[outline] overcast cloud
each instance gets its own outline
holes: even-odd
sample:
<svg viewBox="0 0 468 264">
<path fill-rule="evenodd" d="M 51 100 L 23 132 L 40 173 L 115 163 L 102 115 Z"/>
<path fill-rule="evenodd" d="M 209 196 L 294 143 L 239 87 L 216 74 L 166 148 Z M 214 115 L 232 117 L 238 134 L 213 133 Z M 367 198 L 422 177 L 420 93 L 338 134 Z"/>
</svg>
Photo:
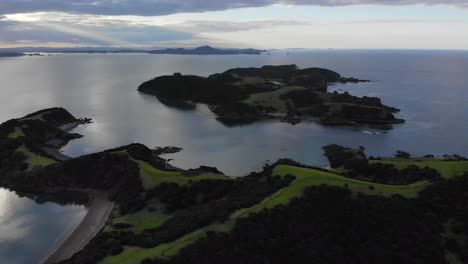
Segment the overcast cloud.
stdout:
<svg viewBox="0 0 468 264">
<path fill-rule="evenodd" d="M 107 46 L 130 47 L 168 47 L 210 45 L 221 47 L 287 48 L 294 47 L 317 48 L 427 48 L 468 49 L 468 36 L 465 31 L 468 26 L 468 0 L 286 0 L 0 0 L 0 47 L 35 46 Z M 325 8 L 339 6 L 343 8 Z M 241 7 L 252 7 L 247 9 Z"/>
<path fill-rule="evenodd" d="M 184 12 L 198 12 L 224 10 L 236 8 L 265 6 L 277 4 L 290 5 L 340 6 L 349 5 L 360 5 L 364 4 L 379 5 L 435 5 L 439 4 L 448 5 L 459 7 L 468 7 L 468 0 L 39 0 L 0 0 L 0 14 L 6 14 L 45 11 L 53 11 L 107 15 L 139 15 L 150 16 L 165 15 Z"/>
</svg>

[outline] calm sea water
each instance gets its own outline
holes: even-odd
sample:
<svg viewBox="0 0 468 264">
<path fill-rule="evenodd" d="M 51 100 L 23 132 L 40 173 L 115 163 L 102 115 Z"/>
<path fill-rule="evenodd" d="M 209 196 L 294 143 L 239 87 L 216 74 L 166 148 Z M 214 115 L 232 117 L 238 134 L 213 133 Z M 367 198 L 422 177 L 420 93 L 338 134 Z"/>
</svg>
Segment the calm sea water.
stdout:
<svg viewBox="0 0 468 264">
<path fill-rule="evenodd" d="M 406 150 L 415 155 L 432 154 L 440 155 L 456 153 L 468 156 L 468 52 L 418 51 L 330 51 L 278 53 L 256 56 L 190 56 L 133 54 L 91 55 L 62 55 L 43 57 L 0 58 L 1 93 L 0 98 L 0 120 L 5 121 L 46 107 L 63 106 L 76 116 L 93 118 L 93 124 L 80 127 L 74 131 L 86 136 L 72 142 L 62 149 L 66 155 L 77 156 L 135 142 L 143 143 L 150 147 L 171 145 L 184 148 L 183 152 L 167 156 L 174 159 L 171 164 L 184 168 L 197 167 L 203 164 L 217 167 L 226 173 L 235 176 L 244 175 L 253 170 L 259 170 L 265 162 L 287 157 L 312 165 L 327 165 L 320 147 L 333 143 L 351 146 L 364 146 L 370 155 L 391 155 L 397 150 Z M 229 128 L 216 121 L 206 106 L 199 105 L 196 111 L 187 111 L 162 105 L 156 98 L 138 93 L 136 89 L 142 82 L 159 75 L 181 72 L 187 74 L 207 75 L 236 67 L 255 67 L 271 64 L 296 64 L 301 67 L 322 67 L 334 70 L 345 76 L 374 80 L 372 83 L 337 85 L 330 88 L 337 90 L 346 90 L 356 95 L 379 96 L 387 104 L 402 109 L 400 116 L 409 121 L 384 134 L 372 134 L 370 128 L 326 127 L 313 122 L 302 123 L 295 126 L 278 122 L 263 122 L 245 126 Z M 31 226 L 25 237 L 36 238 L 50 227 Z M 27 248 L 16 248 L 15 252 L 29 252 Z M 48 210 L 37 207 L 37 215 Z M 5 214 L 5 209 L 0 208 L 0 217 Z M 4 253 L 0 250 L 0 260 Z"/>
<path fill-rule="evenodd" d="M 183 152 L 169 156 L 174 159 L 173 164 L 185 168 L 198 166 L 202 164 L 214 166 L 231 175 L 243 175 L 253 170 L 258 170 L 268 160 L 272 161 L 286 156 L 308 164 L 325 165 L 326 161 L 322 155 L 321 146 L 334 143 L 352 146 L 364 145 L 370 154 L 392 155 L 396 150 L 406 150 L 416 155 L 429 154 L 468 154 L 468 52 L 389 51 L 318 51 L 305 53 L 278 54 L 255 56 L 193 56 L 127 54 L 101 55 L 63 55 L 44 57 L 0 58 L 0 75 L 2 80 L 0 100 L 0 120 L 5 120 L 47 107 L 60 106 L 67 108 L 76 116 L 92 118 L 95 123 L 76 129 L 86 137 L 71 143 L 63 149 L 67 155 L 76 156 L 134 142 L 144 143 L 150 147 L 172 145 L 184 148 Z M 354 94 L 382 97 L 384 103 L 403 109 L 401 114 L 409 123 L 397 126 L 387 134 L 371 135 L 361 129 L 345 127 L 325 127 L 312 122 L 294 126 L 277 122 L 265 122 L 241 127 L 229 128 L 216 121 L 206 107 L 201 106 L 195 111 L 186 111 L 165 106 L 154 97 L 141 94 L 136 91 L 139 84 L 156 76 L 178 72 L 189 74 L 207 75 L 236 67 L 260 66 L 268 64 L 293 64 L 305 67 L 315 66 L 329 68 L 347 76 L 375 80 L 371 83 L 342 85 L 331 88 L 348 90 Z"/>
<path fill-rule="evenodd" d="M 38 264 L 46 258 L 49 253 L 75 229 L 84 217 L 86 213 L 86 209 L 84 206 L 74 205 L 61 206 L 57 204 L 48 202 L 40 205 L 33 201 L 27 198 L 21 198 L 13 192 L 0 188 L 0 263 L 19 264 Z"/>
</svg>

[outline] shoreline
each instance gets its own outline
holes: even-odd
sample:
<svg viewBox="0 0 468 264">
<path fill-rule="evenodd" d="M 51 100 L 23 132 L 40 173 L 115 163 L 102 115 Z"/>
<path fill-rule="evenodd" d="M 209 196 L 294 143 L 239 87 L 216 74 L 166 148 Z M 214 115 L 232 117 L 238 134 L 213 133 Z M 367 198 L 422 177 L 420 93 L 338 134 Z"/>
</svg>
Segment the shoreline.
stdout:
<svg viewBox="0 0 468 264">
<path fill-rule="evenodd" d="M 70 233 L 66 235 L 64 239 L 57 244 L 57 246 L 39 263 L 46 264 L 53 264 L 70 258 L 76 253 L 82 250 L 97 234 L 105 225 L 114 207 L 114 202 L 109 200 L 107 196 L 107 193 L 93 190 L 84 191 L 89 195 L 90 200 L 87 206 L 88 211 L 77 227 L 73 229 Z M 55 139 L 47 142 L 47 146 L 42 148 L 45 152 L 61 162 L 72 158 L 61 153 L 60 148 L 69 142 Z M 81 124 L 79 121 L 66 124 L 59 127 L 65 132 L 69 132 Z"/>
<path fill-rule="evenodd" d="M 54 158 L 59 161 L 63 161 L 71 159 L 72 158 L 60 152 L 60 149 L 68 143 L 68 141 L 67 140 L 57 139 L 53 139 L 46 142 L 45 146 L 42 147 L 42 150 Z M 64 132 L 68 133 L 75 128 L 82 124 L 79 120 L 74 122 L 68 123 L 63 125 L 59 127 Z"/>
<path fill-rule="evenodd" d="M 54 249 L 41 263 L 46 264 L 53 264 L 68 259 L 81 250 L 88 244 L 105 225 L 114 207 L 114 203 L 107 198 L 107 193 L 95 191 L 96 192 L 89 192 L 91 199 L 88 209 L 88 211 L 79 225 L 69 234 L 67 238 Z"/>
</svg>

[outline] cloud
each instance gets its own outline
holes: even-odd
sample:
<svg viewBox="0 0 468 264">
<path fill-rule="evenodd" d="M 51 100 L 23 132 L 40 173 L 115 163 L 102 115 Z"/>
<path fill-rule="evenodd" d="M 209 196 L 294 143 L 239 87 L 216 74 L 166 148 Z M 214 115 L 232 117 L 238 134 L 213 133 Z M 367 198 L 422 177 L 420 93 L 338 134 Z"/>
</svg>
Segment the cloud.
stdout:
<svg viewBox="0 0 468 264">
<path fill-rule="evenodd" d="M 230 32 L 243 31 L 256 30 L 268 28 L 273 28 L 287 26 L 300 26 L 311 25 L 312 23 L 308 21 L 290 20 L 272 20 L 250 21 L 235 22 L 231 21 L 224 21 L 202 20 L 188 20 L 180 23 L 171 25 L 171 28 L 187 32 Z"/>
<path fill-rule="evenodd" d="M 93 23 L 73 23 L 73 20 L 64 20 L 59 23 L 52 21 L 42 20 L 31 22 L 27 22 L 0 20 L 0 31 L 1 41 L 12 45 L 26 45 L 49 42 L 74 44 L 79 46 L 84 44 L 96 46 L 144 46 L 148 43 L 152 43 L 162 41 L 169 41 L 184 40 L 192 38 L 192 34 L 158 26 L 138 25 L 127 24 L 116 21 L 101 21 Z"/>
<path fill-rule="evenodd" d="M 302 5 L 325 6 L 366 5 L 445 5 L 460 7 L 468 7 L 468 0 L 117 0 L 40 0 L 1 0 L 0 7 L 0 14 L 9 14 L 46 11 L 44 12 L 56 11 L 60 12 L 77 13 L 108 15 L 129 15 L 156 16 L 187 12 L 200 12 L 224 10 L 236 8 L 268 6 L 277 4 L 282 5 Z"/>
</svg>

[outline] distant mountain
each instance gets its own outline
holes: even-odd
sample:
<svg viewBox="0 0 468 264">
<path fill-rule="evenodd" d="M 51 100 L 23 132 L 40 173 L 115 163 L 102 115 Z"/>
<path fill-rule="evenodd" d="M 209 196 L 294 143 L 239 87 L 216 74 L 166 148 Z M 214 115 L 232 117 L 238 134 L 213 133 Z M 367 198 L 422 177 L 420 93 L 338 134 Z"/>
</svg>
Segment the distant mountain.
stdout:
<svg viewBox="0 0 468 264">
<path fill-rule="evenodd" d="M 169 54 L 192 55 L 235 55 L 239 54 L 258 55 L 262 53 L 267 51 L 266 50 L 248 49 L 220 49 L 214 48 L 210 46 L 202 46 L 193 49 L 175 48 L 170 48 L 159 50 L 153 50 L 148 53 L 153 54 Z"/>
<path fill-rule="evenodd" d="M 13 53 L 24 55 L 23 53 L 137 53 L 160 54 L 171 54 L 194 55 L 231 55 L 242 54 L 257 55 L 267 51 L 266 50 L 248 49 L 230 49 L 214 48 L 210 46 L 202 46 L 192 49 L 178 48 L 152 49 L 154 50 L 146 49 L 133 49 L 127 48 L 105 47 L 87 47 L 65 48 L 36 47 L 7 48 L 0 49 L 0 54 L 15 54 Z"/>
<path fill-rule="evenodd" d="M 0 57 L 15 57 L 24 56 L 24 54 L 19 52 L 1 52 L 0 50 Z"/>
</svg>

